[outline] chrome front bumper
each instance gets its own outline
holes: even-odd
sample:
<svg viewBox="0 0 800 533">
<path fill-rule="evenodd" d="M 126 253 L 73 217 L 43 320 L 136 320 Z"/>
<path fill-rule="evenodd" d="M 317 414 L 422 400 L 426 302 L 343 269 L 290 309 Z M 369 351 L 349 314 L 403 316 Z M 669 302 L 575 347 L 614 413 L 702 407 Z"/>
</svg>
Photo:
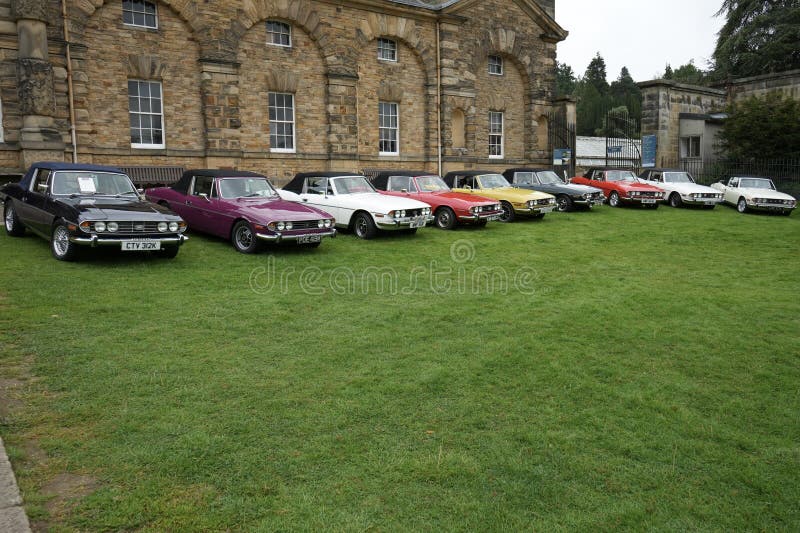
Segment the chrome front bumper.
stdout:
<svg viewBox="0 0 800 533">
<path fill-rule="evenodd" d="M 406 217 L 408 218 L 395 219 L 387 222 L 385 221 L 376 221 L 376 225 L 379 229 L 386 230 L 393 230 L 407 228 L 409 227 L 416 217 Z M 422 227 L 428 224 L 434 220 L 433 216 L 429 215 L 429 216 L 424 217 L 424 224 L 417 227 Z"/>
<path fill-rule="evenodd" d="M 134 241 L 155 241 L 159 242 L 163 245 L 172 245 L 176 244 L 180 246 L 190 238 L 184 235 L 179 235 L 176 237 L 162 237 L 164 238 L 141 236 L 135 236 L 115 238 L 100 238 L 96 235 L 92 235 L 87 237 L 74 236 L 70 236 L 69 240 L 73 243 L 92 247 L 105 246 L 121 246 L 123 242 Z"/>
<path fill-rule="evenodd" d="M 279 233 L 273 234 L 255 233 L 258 239 L 270 242 L 279 243 L 286 241 L 291 242 L 300 240 L 304 238 L 318 236 L 321 238 L 328 237 L 334 238 L 337 234 L 337 229 L 332 228 L 324 232 L 308 233 L 286 235 Z"/>
<path fill-rule="evenodd" d="M 496 212 L 491 212 L 485 213 L 460 216 L 456 217 L 461 221 L 468 221 L 491 220 L 498 220 L 502 214 L 501 210 Z"/>
</svg>

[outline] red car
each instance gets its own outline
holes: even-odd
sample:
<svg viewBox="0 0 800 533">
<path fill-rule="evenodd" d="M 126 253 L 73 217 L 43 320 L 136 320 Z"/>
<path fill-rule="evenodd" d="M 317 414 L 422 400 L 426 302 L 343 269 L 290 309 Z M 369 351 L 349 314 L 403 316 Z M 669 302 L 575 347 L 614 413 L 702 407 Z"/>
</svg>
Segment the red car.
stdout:
<svg viewBox="0 0 800 533">
<path fill-rule="evenodd" d="M 382 171 L 371 182 L 381 193 L 394 196 L 405 196 L 413 198 L 431 205 L 434 216 L 434 224 L 440 229 L 452 229 L 459 223 L 470 223 L 482 226 L 490 220 L 497 220 L 502 213 L 502 207 L 496 200 L 468 194 L 453 192 L 438 175 L 432 174 L 422 171 Z"/>
<path fill-rule="evenodd" d="M 641 182 L 633 171 L 616 168 L 593 167 L 588 169 L 583 176 L 575 177 L 569 180 L 573 183 L 591 186 L 602 189 L 611 207 L 618 207 L 623 203 L 642 205 L 656 210 L 660 201 L 664 199 L 665 193 L 663 189 Z"/>
</svg>

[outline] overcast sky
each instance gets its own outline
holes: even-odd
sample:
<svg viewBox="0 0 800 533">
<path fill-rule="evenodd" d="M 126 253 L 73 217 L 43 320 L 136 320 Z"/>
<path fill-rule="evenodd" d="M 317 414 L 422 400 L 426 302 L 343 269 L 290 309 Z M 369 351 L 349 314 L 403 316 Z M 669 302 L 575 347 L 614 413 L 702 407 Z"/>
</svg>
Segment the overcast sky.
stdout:
<svg viewBox="0 0 800 533">
<path fill-rule="evenodd" d="M 570 33 L 566 40 L 558 44 L 558 60 L 571 66 L 576 75 L 582 76 L 592 58 L 599 52 L 606 62 L 608 82 L 616 80 L 623 65 L 627 67 L 635 81 L 651 80 L 662 74 L 667 63 L 676 68 L 694 59 L 694 65 L 705 70 L 707 61 L 711 58 L 716 42 L 716 35 L 724 22 L 724 17 L 713 17 L 721 6 L 723 0 L 556 0 L 556 21 Z"/>
</svg>

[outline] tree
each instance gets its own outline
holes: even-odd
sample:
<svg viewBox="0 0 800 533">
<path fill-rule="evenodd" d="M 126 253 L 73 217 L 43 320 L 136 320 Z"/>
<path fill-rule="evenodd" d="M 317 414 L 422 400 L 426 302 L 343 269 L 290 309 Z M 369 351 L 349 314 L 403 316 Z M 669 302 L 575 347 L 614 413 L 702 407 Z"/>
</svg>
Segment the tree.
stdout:
<svg viewBox="0 0 800 533">
<path fill-rule="evenodd" d="M 677 82 L 695 85 L 705 85 L 707 78 L 707 74 L 703 71 L 694 65 L 694 60 L 690 60 L 687 64 L 681 66 L 674 70 L 672 79 Z"/>
<path fill-rule="evenodd" d="M 594 58 L 592 59 L 585 72 L 583 81 L 592 85 L 593 85 L 599 94 L 604 96 L 608 94 L 609 88 L 606 71 L 606 65 L 604 60 L 598 52 Z"/>
<path fill-rule="evenodd" d="M 613 107 L 617 107 L 624 106 L 629 114 L 630 118 L 638 122 L 641 120 L 642 97 L 641 90 L 632 78 L 627 68 L 623 66 L 616 81 L 612 82 L 610 88 L 610 92 L 613 102 Z"/>
<path fill-rule="evenodd" d="M 743 101 L 730 105 L 726 110 L 729 116 L 718 136 L 720 146 L 729 157 L 739 159 L 767 159 L 800 158 L 800 122 L 797 118 L 800 114 L 800 102 L 776 92 L 767 94 L 764 98 L 751 97 Z"/>
<path fill-rule="evenodd" d="M 571 66 L 564 63 L 556 62 L 556 96 L 568 96 L 573 95 L 577 87 L 578 81 Z"/>
<path fill-rule="evenodd" d="M 664 79 L 669 80 L 673 79 L 674 74 L 672 69 L 669 63 L 666 66 L 665 71 L 662 77 Z"/>
<path fill-rule="evenodd" d="M 751 76 L 773 72 L 778 72 L 800 68 L 800 2 L 796 0 L 723 0 L 723 4 L 716 16 L 726 16 L 726 22 L 719 33 L 716 47 L 713 55 L 715 63 L 715 76 L 720 79 Z"/>
</svg>

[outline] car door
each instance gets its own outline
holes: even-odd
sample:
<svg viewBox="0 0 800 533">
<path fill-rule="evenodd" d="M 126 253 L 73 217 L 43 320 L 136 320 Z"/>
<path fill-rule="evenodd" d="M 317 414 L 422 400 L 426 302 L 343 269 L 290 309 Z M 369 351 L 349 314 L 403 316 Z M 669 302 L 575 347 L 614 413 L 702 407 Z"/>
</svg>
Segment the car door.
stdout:
<svg viewBox="0 0 800 533">
<path fill-rule="evenodd" d="M 738 189 L 739 182 L 739 178 L 731 178 L 728 183 L 725 189 L 724 194 L 724 200 L 729 203 L 734 205 L 738 203 L 740 193 Z"/>
<path fill-rule="evenodd" d="M 184 218 L 190 228 L 205 232 L 210 232 L 211 227 L 210 220 L 211 219 L 212 197 L 214 178 L 213 176 L 207 176 L 199 175 L 193 177 L 185 197 L 182 203 L 180 215 Z"/>
<path fill-rule="evenodd" d="M 593 170 L 587 180 L 589 185 L 601 189 L 606 197 L 608 197 L 610 193 L 614 188 L 611 182 L 606 181 L 605 176 L 605 172 L 600 170 Z"/>
<path fill-rule="evenodd" d="M 302 200 L 331 214 L 336 221 L 337 225 L 344 226 L 349 225 L 350 213 L 346 213 L 338 204 L 331 180 L 325 177 L 310 177 L 305 179 L 302 191 L 300 195 Z"/>
<path fill-rule="evenodd" d="M 36 232 L 46 235 L 49 235 L 53 219 L 53 215 L 48 209 L 52 172 L 48 169 L 38 169 L 31 182 L 28 190 L 23 192 L 20 203 L 16 205 L 19 218 L 26 225 Z"/>
</svg>

